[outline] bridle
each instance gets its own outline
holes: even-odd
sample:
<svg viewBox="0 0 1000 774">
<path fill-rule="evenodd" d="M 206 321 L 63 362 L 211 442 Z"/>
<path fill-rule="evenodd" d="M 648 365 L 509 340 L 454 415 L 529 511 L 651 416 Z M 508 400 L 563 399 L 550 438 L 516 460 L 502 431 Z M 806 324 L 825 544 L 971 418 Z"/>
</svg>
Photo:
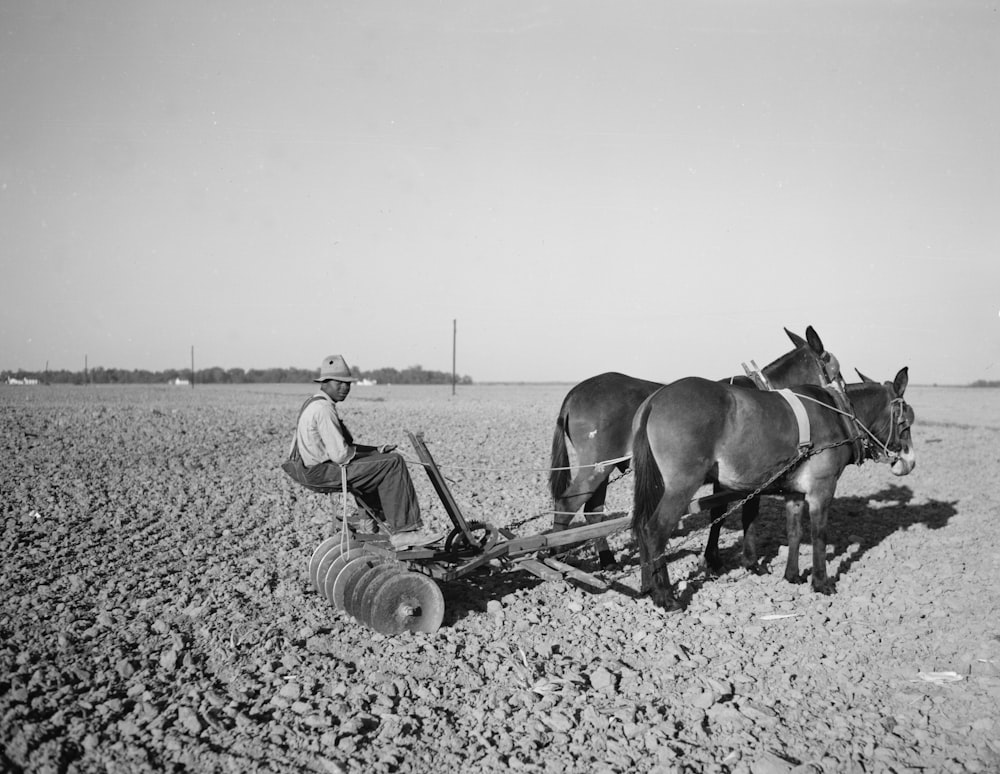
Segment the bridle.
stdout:
<svg viewBox="0 0 1000 774">
<path fill-rule="evenodd" d="M 856 463 L 861 466 L 865 459 L 893 464 L 901 458 L 902 443 L 900 437 L 911 428 L 913 411 L 901 396 L 896 396 L 891 385 L 886 384 L 888 388 L 894 396 L 889 400 L 889 439 L 885 442 L 881 441 L 868 427 L 857 418 L 854 408 L 846 392 L 841 393 L 833 384 L 829 389 L 838 405 L 832 406 L 803 394 L 798 394 L 799 398 L 811 401 L 822 407 L 840 414 L 850 420 L 856 432 L 849 438 L 839 443 L 854 443 Z M 841 407 L 842 401 L 846 408 Z"/>
<path fill-rule="evenodd" d="M 833 396 L 835 408 L 818 401 L 813 401 L 840 414 L 847 420 L 849 439 L 845 442 L 853 445 L 855 462 L 860 466 L 866 459 L 893 464 L 901 457 L 901 436 L 911 428 L 913 411 L 902 397 L 896 395 L 893 387 L 887 383 L 891 395 L 889 410 L 890 416 L 890 428 L 889 439 L 884 443 L 858 419 L 852 403 L 849 398 L 846 383 L 842 375 L 839 362 L 833 354 L 825 350 L 817 356 L 824 388 Z M 804 395 L 799 398 L 811 399 Z"/>
<path fill-rule="evenodd" d="M 891 465 L 900 459 L 902 447 L 901 437 L 911 428 L 913 411 L 901 396 L 894 396 L 889 403 L 889 438 L 884 444 L 872 433 L 865 428 L 870 438 L 865 439 L 866 454 L 875 461 L 886 461 Z"/>
</svg>

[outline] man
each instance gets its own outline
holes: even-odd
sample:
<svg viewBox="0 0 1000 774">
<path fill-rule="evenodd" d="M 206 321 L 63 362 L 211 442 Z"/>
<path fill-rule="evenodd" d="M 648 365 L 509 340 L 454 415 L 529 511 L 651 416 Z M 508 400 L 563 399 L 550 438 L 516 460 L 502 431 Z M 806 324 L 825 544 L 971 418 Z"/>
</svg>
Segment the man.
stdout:
<svg viewBox="0 0 1000 774">
<path fill-rule="evenodd" d="M 319 378 L 312 380 L 320 385 L 320 391 L 310 398 L 301 409 L 289 459 L 282 467 L 299 484 L 322 491 L 342 491 L 341 466 L 346 470 L 347 489 L 367 505 L 382 520 L 381 525 L 389 533 L 391 545 L 398 550 L 434 542 L 443 536 L 423 531 L 418 501 L 405 461 L 401 455 L 393 452 L 395 445 L 369 446 L 356 444 L 350 432 L 339 417 L 336 404 L 346 399 L 356 379 L 342 355 L 330 355 L 321 362 Z"/>
</svg>

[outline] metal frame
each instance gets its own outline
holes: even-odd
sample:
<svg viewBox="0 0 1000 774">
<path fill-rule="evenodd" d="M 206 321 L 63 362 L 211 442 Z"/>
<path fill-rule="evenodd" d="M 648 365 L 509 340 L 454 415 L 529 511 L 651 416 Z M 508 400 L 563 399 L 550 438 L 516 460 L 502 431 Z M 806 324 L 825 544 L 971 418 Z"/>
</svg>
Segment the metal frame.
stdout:
<svg viewBox="0 0 1000 774">
<path fill-rule="evenodd" d="M 631 527 L 631 515 L 611 520 L 550 533 L 518 537 L 506 529 L 494 530 L 501 538 L 485 546 L 467 561 L 457 562 L 454 554 L 427 548 L 418 548 L 396 554 L 400 560 L 418 562 L 426 573 L 439 580 L 457 579 L 493 562 L 526 570 L 546 579 L 570 577 L 598 586 L 604 586 L 602 581 L 578 569 L 552 559 L 539 560 L 527 556 L 541 551 L 568 547 L 598 538 L 604 538 Z M 479 540 L 469 522 L 464 516 L 427 446 L 422 433 L 406 432 L 432 484 L 457 532 L 464 536 L 469 547 L 478 547 Z M 736 493 L 722 492 L 692 499 L 688 513 L 695 513 L 739 499 Z"/>
</svg>

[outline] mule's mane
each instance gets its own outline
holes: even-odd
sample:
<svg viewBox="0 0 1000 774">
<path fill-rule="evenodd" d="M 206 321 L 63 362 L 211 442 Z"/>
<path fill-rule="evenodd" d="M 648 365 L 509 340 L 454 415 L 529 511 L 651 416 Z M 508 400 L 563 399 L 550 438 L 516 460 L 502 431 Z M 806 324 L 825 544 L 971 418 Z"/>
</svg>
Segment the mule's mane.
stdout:
<svg viewBox="0 0 1000 774">
<path fill-rule="evenodd" d="M 785 353 L 761 369 L 767 376 L 780 375 L 796 366 L 801 364 L 814 365 L 817 370 L 822 370 L 820 356 L 807 344 L 803 344 L 790 351 Z"/>
</svg>

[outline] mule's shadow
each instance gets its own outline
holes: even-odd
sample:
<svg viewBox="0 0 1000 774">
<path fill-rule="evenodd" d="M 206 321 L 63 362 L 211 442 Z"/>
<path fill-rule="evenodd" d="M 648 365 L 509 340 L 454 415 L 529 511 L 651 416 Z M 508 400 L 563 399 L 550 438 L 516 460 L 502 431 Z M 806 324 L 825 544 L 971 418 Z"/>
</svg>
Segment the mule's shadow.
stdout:
<svg viewBox="0 0 1000 774">
<path fill-rule="evenodd" d="M 931 500 L 914 504 L 914 493 L 908 486 L 891 485 L 871 495 L 838 497 L 831 503 L 828 514 L 827 543 L 833 546 L 833 556 L 827 555 L 832 580 L 845 575 L 858 560 L 892 534 L 919 525 L 934 530 L 943 528 L 957 512 L 954 501 Z M 525 571 L 475 573 L 441 585 L 446 604 L 444 625 L 451 625 L 469 615 L 486 612 L 488 602 L 527 589 L 534 589 L 545 581 Z M 763 497 L 756 525 L 758 561 L 773 574 L 783 574 L 784 562 L 775 562 L 787 544 L 785 509 L 782 497 Z M 670 554 L 671 562 L 686 556 L 703 554 L 712 517 L 707 511 L 685 517 L 672 539 L 672 543 L 687 543 L 684 547 Z M 742 528 L 739 510 L 724 521 L 723 532 L 738 532 L 735 542 L 719 549 L 724 572 L 740 567 L 742 552 Z M 600 574 L 609 587 L 602 591 L 574 582 L 577 587 L 595 595 L 611 592 L 634 598 L 644 595 L 613 579 L 613 572 Z M 620 570 L 634 570 L 640 563 L 637 545 L 631 537 L 616 552 Z M 686 588 L 677 597 L 685 606 L 704 584 L 713 582 L 714 578 L 702 571 L 685 578 Z M 599 570 L 596 559 L 589 550 L 568 562 L 590 572 Z M 809 523 L 806 518 L 802 532 L 803 562 L 811 544 Z M 812 570 L 806 568 L 802 576 L 807 579 Z"/>
<path fill-rule="evenodd" d="M 833 579 L 846 574 L 854 563 L 893 533 L 919 525 L 934 530 L 943 528 L 957 512 L 954 501 L 931 500 L 913 504 L 913 491 L 908 487 L 893 484 L 874 494 L 863 496 L 835 497 L 828 510 L 827 544 L 833 546 L 832 558 L 828 552 L 828 562 L 839 560 L 831 574 Z M 783 573 L 784 565 L 775 563 L 782 547 L 788 546 L 784 500 L 777 497 L 767 497 L 762 501 L 760 515 L 756 522 L 758 559 L 762 566 L 770 566 L 771 573 Z M 739 512 L 730 516 L 724 524 L 724 531 L 737 531 L 740 535 L 734 544 L 719 549 L 724 571 L 740 566 L 742 551 L 742 529 Z M 711 520 L 708 513 L 688 517 L 685 531 L 707 528 Z M 802 535 L 803 558 L 811 545 L 810 526 L 805 517 Z M 807 578 L 811 571 L 807 569 L 803 575 Z"/>
</svg>

